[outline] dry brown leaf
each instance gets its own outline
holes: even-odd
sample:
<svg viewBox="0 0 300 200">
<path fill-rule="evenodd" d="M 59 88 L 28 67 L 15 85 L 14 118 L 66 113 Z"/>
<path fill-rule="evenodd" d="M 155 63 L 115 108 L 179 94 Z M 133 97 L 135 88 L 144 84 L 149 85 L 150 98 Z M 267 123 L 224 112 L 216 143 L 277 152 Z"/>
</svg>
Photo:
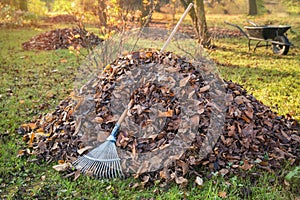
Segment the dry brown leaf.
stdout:
<svg viewBox="0 0 300 200">
<path fill-rule="evenodd" d="M 243 114 L 241 118 L 248 123 L 252 122 L 251 121 L 247 116 L 244 115 Z"/>
<path fill-rule="evenodd" d="M 206 86 L 200 88 L 200 93 L 203 93 L 209 90 L 210 89 L 210 85 L 206 85 Z"/>
<path fill-rule="evenodd" d="M 146 172 L 147 172 L 147 170 L 149 166 L 150 162 L 148 161 L 144 161 L 140 166 L 138 169 L 137 174 L 136 172 L 135 178 L 138 178 L 139 176 L 140 175 Z"/>
<path fill-rule="evenodd" d="M 249 105 L 245 111 L 244 111 L 246 116 L 250 119 L 254 119 L 253 118 L 254 111 L 253 110 Z"/>
<path fill-rule="evenodd" d="M 203 179 L 201 177 L 197 176 L 195 180 L 195 183 L 199 186 L 203 186 Z"/>
<path fill-rule="evenodd" d="M 60 171 L 65 171 L 72 166 L 71 165 L 70 163 L 63 163 L 65 164 L 60 164 L 53 166 L 53 170 L 54 169 L 57 171 L 62 172 Z"/>
<path fill-rule="evenodd" d="M 168 117 L 172 117 L 173 115 L 173 110 L 170 110 L 163 112 L 159 110 L 158 109 L 158 113 L 157 117 L 163 117 L 161 118 Z"/>
<path fill-rule="evenodd" d="M 24 150 L 19 150 L 17 156 L 20 157 L 24 156 L 26 151 Z"/>
<path fill-rule="evenodd" d="M 220 191 L 219 193 L 218 191 L 218 196 L 221 198 L 226 198 L 227 197 L 227 193 L 224 191 Z"/>
<path fill-rule="evenodd" d="M 187 173 L 189 169 L 189 164 L 181 160 L 177 160 L 176 163 L 176 164 L 182 168 L 182 171 L 184 177 Z"/>
<path fill-rule="evenodd" d="M 228 127 L 228 136 L 231 137 L 235 135 L 236 129 L 235 125 L 231 125 L 233 126 Z"/>
<path fill-rule="evenodd" d="M 253 164 L 249 164 L 249 161 L 248 160 L 244 160 L 243 163 L 243 165 L 239 167 L 242 169 L 246 171 L 250 170 L 253 166 Z"/>
<path fill-rule="evenodd" d="M 166 170 L 162 170 L 159 172 L 160 178 L 167 180 L 168 178 L 168 176 L 166 172 L 164 171 Z"/>
<path fill-rule="evenodd" d="M 183 87 L 186 86 L 190 79 L 190 76 L 188 76 L 180 80 L 179 87 Z"/>
<path fill-rule="evenodd" d="M 59 165 L 60 164 L 64 164 L 66 162 L 63 160 L 58 160 Z"/>
<path fill-rule="evenodd" d="M 103 118 L 101 117 L 95 117 L 94 121 L 97 123 L 102 123 L 103 122 Z"/>
<path fill-rule="evenodd" d="M 173 72 L 177 72 L 181 69 L 179 68 L 172 67 L 168 67 L 164 69 L 168 72 L 175 73 Z"/>
<path fill-rule="evenodd" d="M 74 175 L 74 181 L 75 181 L 80 177 L 81 173 L 81 171 L 79 170 L 77 170 Z"/>
<path fill-rule="evenodd" d="M 192 121 L 193 126 L 198 126 L 200 121 L 200 116 L 199 115 L 195 115 L 191 117 L 190 118 L 191 123 Z"/>
<path fill-rule="evenodd" d="M 229 173 L 229 169 L 224 168 L 220 170 L 219 173 L 220 174 L 223 176 L 224 176 Z"/>
<path fill-rule="evenodd" d="M 30 123 L 26 124 L 22 124 L 21 127 L 24 128 L 29 131 L 30 129 L 33 130 L 37 128 L 37 125 L 34 123 Z"/>
<path fill-rule="evenodd" d="M 28 147 L 31 148 L 33 147 L 34 137 L 35 139 L 35 134 L 32 132 L 30 135 L 30 139 L 28 143 Z"/>
<path fill-rule="evenodd" d="M 274 124 L 267 119 L 264 119 L 263 122 L 264 124 L 271 128 L 273 125 Z"/>
<path fill-rule="evenodd" d="M 144 188 L 145 186 L 149 181 L 150 179 L 150 176 L 145 176 L 144 175 L 143 180 L 141 183 Z"/>
<path fill-rule="evenodd" d="M 297 134 L 292 134 L 291 137 L 291 139 L 296 141 L 299 142 L 300 142 L 300 136 L 296 135 Z"/>
<path fill-rule="evenodd" d="M 243 96 L 238 96 L 234 98 L 234 102 L 239 105 L 244 103 L 244 99 Z"/>
<path fill-rule="evenodd" d="M 184 187 L 186 187 L 188 183 L 188 180 L 186 178 L 182 177 L 175 177 L 175 182 L 181 186 Z"/>
<path fill-rule="evenodd" d="M 87 151 L 93 148 L 92 146 L 87 146 L 83 148 L 77 150 L 78 154 L 81 155 Z"/>
</svg>

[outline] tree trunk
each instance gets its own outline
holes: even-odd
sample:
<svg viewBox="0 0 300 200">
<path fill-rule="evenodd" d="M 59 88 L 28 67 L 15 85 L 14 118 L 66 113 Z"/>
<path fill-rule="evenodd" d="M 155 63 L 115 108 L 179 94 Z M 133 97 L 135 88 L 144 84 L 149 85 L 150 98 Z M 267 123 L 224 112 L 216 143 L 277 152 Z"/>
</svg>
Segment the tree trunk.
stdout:
<svg viewBox="0 0 300 200">
<path fill-rule="evenodd" d="M 98 12 L 99 24 L 100 32 L 101 34 L 105 34 L 106 33 L 107 23 L 106 6 L 106 0 L 98 0 Z"/>
<path fill-rule="evenodd" d="M 206 21 L 205 13 L 204 2 L 203 0 L 196 0 L 194 1 L 194 5 L 196 12 L 195 11 L 197 19 L 198 18 L 197 22 L 197 26 L 199 30 L 199 34 L 198 41 L 201 45 L 205 47 L 209 47 L 210 45 L 210 38 Z"/>
<path fill-rule="evenodd" d="M 181 0 L 181 2 L 185 8 L 186 9 L 190 3 L 194 2 L 194 9 L 191 9 L 191 10 L 189 14 L 193 22 L 194 27 L 196 32 L 196 36 L 198 40 L 198 41 L 202 46 L 206 48 L 210 47 L 210 35 L 208 31 L 205 14 L 204 1 L 202 0 L 192 0 Z"/>
<path fill-rule="evenodd" d="M 27 0 L 21 0 L 19 1 L 20 9 L 20 10 L 24 11 L 28 11 Z"/>
<path fill-rule="evenodd" d="M 249 6 L 249 10 L 248 14 L 251 15 L 257 15 L 258 14 L 257 11 L 257 7 L 256 0 L 248 0 Z"/>
</svg>

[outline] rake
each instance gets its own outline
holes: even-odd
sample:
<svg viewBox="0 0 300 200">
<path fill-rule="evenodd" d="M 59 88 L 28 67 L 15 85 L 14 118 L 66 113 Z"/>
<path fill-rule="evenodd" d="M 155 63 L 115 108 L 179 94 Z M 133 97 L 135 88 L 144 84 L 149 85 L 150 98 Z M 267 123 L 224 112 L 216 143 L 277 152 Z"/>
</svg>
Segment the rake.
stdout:
<svg viewBox="0 0 300 200">
<path fill-rule="evenodd" d="M 121 160 L 118 155 L 115 143 L 119 128 L 121 124 L 124 120 L 126 116 L 128 111 L 133 105 L 133 100 L 131 100 L 119 119 L 115 125 L 111 133 L 104 143 L 101 144 L 87 154 L 79 157 L 76 161 L 72 163 L 76 169 L 81 171 L 82 173 L 87 174 L 94 176 L 98 178 L 106 178 L 111 179 L 119 177 L 124 177 L 120 161 Z M 165 49 L 170 42 L 171 38 L 173 37 L 179 26 L 193 5 L 194 4 L 190 4 L 178 22 L 170 35 L 161 50 L 161 53 Z"/>
<path fill-rule="evenodd" d="M 106 178 L 110 179 L 118 177 L 124 177 L 121 166 L 119 157 L 116 148 L 115 144 L 117 135 L 118 134 L 118 130 L 121 124 L 125 118 L 129 109 L 133 106 L 133 100 L 131 100 L 119 119 L 115 125 L 111 133 L 104 143 L 103 143 L 91 151 L 89 153 L 78 158 L 73 164 L 78 171 L 79 169 L 82 173 L 92 175 L 98 178 Z"/>
</svg>

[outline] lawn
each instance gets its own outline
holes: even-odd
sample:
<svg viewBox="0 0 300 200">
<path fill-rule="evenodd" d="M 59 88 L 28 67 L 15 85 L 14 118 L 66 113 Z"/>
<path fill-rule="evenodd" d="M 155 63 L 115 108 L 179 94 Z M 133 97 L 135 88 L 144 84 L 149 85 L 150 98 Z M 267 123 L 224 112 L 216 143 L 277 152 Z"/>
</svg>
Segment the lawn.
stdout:
<svg viewBox="0 0 300 200">
<path fill-rule="evenodd" d="M 163 187 L 157 182 L 153 187 L 145 188 L 141 187 L 140 181 L 133 178 L 109 181 L 98 180 L 85 176 L 81 176 L 75 181 L 70 177 L 66 177 L 51 168 L 57 163 L 45 163 L 35 164 L 34 157 L 22 158 L 17 157 L 19 149 L 25 145 L 17 131 L 20 125 L 54 109 L 57 104 L 72 92 L 77 69 L 82 63 L 87 52 L 83 49 L 79 57 L 66 50 L 42 51 L 26 51 L 22 50 L 21 44 L 37 34 L 47 30 L 65 26 L 64 23 L 50 27 L 38 28 L 0 28 L 0 61 L 1 65 L 0 70 L 2 78 L 0 84 L 0 199 L 152 199 L 219 199 L 223 198 L 234 199 L 294 199 L 299 198 L 300 194 L 297 184 L 288 186 L 287 182 L 283 181 L 286 174 L 293 170 L 296 166 L 283 166 L 281 171 L 275 173 L 258 171 L 256 176 L 250 175 L 245 177 L 233 176 L 226 178 L 214 176 L 210 179 L 204 178 L 204 186 L 199 186 L 192 181 L 185 189 L 173 184 Z M 260 48 L 255 52 L 247 50 L 247 42 L 246 38 L 219 39 L 212 41 L 217 48 L 207 51 L 209 57 L 214 61 L 223 78 L 241 84 L 258 99 L 281 115 L 289 115 L 296 119 L 300 120 L 300 28 L 300 20 L 298 16 L 283 17 L 279 22 L 276 18 L 273 23 L 291 24 L 293 28 L 289 38 L 294 45 L 287 56 L 274 55 L 270 49 Z M 245 23 L 246 15 L 235 16 L 207 15 L 208 24 L 224 28 L 223 19 L 240 24 Z M 271 16 L 262 16 L 252 19 L 257 22 L 272 21 Z"/>
</svg>

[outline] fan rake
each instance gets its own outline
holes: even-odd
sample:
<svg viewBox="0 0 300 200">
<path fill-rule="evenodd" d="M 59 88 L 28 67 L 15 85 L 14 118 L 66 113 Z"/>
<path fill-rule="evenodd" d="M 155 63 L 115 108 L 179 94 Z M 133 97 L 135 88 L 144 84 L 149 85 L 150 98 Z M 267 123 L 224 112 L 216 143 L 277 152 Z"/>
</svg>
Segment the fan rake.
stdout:
<svg viewBox="0 0 300 200">
<path fill-rule="evenodd" d="M 91 151 L 87 154 L 80 157 L 73 163 L 76 169 L 80 170 L 82 173 L 92 175 L 98 178 L 106 178 L 110 179 L 120 177 L 124 177 L 121 166 L 119 157 L 116 148 L 115 144 L 117 135 L 118 134 L 118 130 L 121 124 L 125 118 L 129 109 L 133 106 L 133 100 L 131 100 L 114 127 L 111 133 L 104 143 L 103 143 Z"/>
</svg>

